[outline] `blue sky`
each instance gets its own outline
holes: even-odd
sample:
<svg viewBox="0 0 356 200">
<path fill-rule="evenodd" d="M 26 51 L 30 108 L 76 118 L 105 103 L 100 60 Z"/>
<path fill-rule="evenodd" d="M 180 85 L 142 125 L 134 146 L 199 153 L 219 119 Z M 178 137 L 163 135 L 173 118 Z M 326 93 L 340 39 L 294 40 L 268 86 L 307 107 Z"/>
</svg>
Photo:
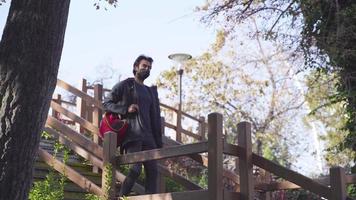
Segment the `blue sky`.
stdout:
<svg viewBox="0 0 356 200">
<path fill-rule="evenodd" d="M 92 5 L 97 1 L 89 0 L 72 0 L 70 8 L 65 40 L 58 77 L 63 80 L 73 84 L 77 85 L 82 77 L 92 80 L 103 76 L 99 69 L 103 66 L 111 66 L 116 72 L 115 77 L 121 74 L 123 78 L 131 76 L 132 72 L 132 64 L 134 60 L 138 55 L 143 53 L 151 56 L 155 59 L 151 76 L 147 81 L 148 85 L 152 83 L 157 79 L 160 72 L 173 66 L 173 62 L 166 57 L 171 53 L 184 52 L 196 56 L 208 48 L 214 39 L 214 32 L 199 22 L 199 15 L 193 11 L 196 6 L 201 5 L 206 1 L 202 0 L 177 1 L 157 0 L 150 1 L 128 0 L 120 0 L 117 8 L 107 6 L 108 10 L 96 10 Z M 10 1 L 0 7 L 0 34 L 1 34 L 5 23 L 10 3 Z M 118 80 L 117 77 L 112 80 Z"/>
</svg>

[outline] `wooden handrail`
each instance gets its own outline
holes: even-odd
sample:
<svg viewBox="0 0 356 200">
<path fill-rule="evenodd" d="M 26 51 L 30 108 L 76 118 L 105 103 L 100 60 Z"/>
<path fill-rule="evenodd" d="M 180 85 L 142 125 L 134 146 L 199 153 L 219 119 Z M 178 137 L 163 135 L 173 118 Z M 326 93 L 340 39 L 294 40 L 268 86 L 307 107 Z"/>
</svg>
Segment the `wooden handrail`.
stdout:
<svg viewBox="0 0 356 200">
<path fill-rule="evenodd" d="M 122 155 L 116 157 L 116 163 L 117 165 L 126 164 L 130 164 L 140 162 L 148 161 L 152 160 L 156 160 L 181 156 L 199 153 L 206 152 L 208 148 L 208 146 L 207 142 L 202 142 L 198 143 L 169 147 L 162 149 L 157 149 L 144 151 Z"/>
<path fill-rule="evenodd" d="M 58 99 L 53 99 L 52 97 L 52 101 L 53 101 L 60 104 L 62 103 L 67 104 L 72 106 L 76 106 L 76 103 L 75 103 L 68 101 L 60 99 L 58 103 Z"/>
<path fill-rule="evenodd" d="M 81 175 L 73 169 L 54 158 L 53 157 L 53 156 L 44 150 L 40 148 L 39 147 L 38 153 L 39 157 L 47 163 L 48 165 L 53 166 L 54 169 L 61 173 L 66 175 L 68 178 L 70 180 L 78 185 L 82 188 L 89 192 L 93 193 L 100 196 L 103 194 L 101 188 L 99 187 L 88 179 Z"/>
<path fill-rule="evenodd" d="M 252 157 L 253 164 L 274 174 L 300 186 L 303 188 L 326 198 L 330 198 L 331 194 L 331 189 L 326 186 L 317 182 L 312 179 L 298 173 L 294 171 L 279 165 L 254 153 L 253 152 Z M 230 144 L 224 143 L 224 153 L 234 156 L 240 157 L 244 149 L 238 146 Z"/>
<path fill-rule="evenodd" d="M 160 107 L 161 106 L 170 110 L 173 110 L 174 112 L 178 112 L 178 109 L 175 108 L 167 105 L 163 103 L 160 103 Z"/>
<path fill-rule="evenodd" d="M 84 136 L 65 125 L 56 119 L 50 116 L 48 116 L 46 124 L 49 126 L 53 127 L 53 128 L 58 130 L 64 135 L 72 140 L 76 143 L 83 147 L 85 149 L 93 154 L 99 158 L 101 158 L 103 155 L 103 148 L 98 145 L 94 143 L 90 140 L 88 139 Z"/>
<path fill-rule="evenodd" d="M 70 111 L 64 108 L 59 104 L 53 101 L 51 101 L 51 108 L 62 114 L 63 114 L 75 122 L 81 125 L 88 130 L 93 134 L 98 134 L 99 130 L 98 127 L 97 127 L 88 121 L 84 119 Z"/>
<path fill-rule="evenodd" d="M 57 86 L 58 86 L 66 90 L 83 99 L 88 103 L 93 105 L 103 110 L 103 107 L 100 101 L 95 100 L 94 98 L 83 92 L 67 83 L 59 79 L 57 79 Z"/>
<path fill-rule="evenodd" d="M 204 199 L 208 199 L 209 195 L 208 196 L 208 191 L 204 190 L 200 190 L 200 191 L 179 192 L 168 193 L 156 194 L 145 195 L 135 196 L 131 196 L 127 198 L 130 200 L 154 200 L 152 199 L 159 200 L 191 200 Z"/>
<path fill-rule="evenodd" d="M 195 154 L 189 154 L 191 155 L 186 155 L 195 161 L 201 164 L 206 167 L 208 167 L 208 159 L 205 155 Z M 229 179 L 235 183 L 237 185 L 239 185 L 239 178 L 237 174 L 236 174 L 232 171 L 227 169 L 223 169 L 223 173 L 224 177 L 228 178 Z M 169 138 L 165 137 L 163 137 L 163 140 L 164 144 L 168 146 L 181 145 L 181 143 L 179 143 Z"/>
<path fill-rule="evenodd" d="M 201 140 L 202 138 L 201 136 L 196 134 L 184 129 L 181 129 L 181 132 L 189 136 L 195 138 L 193 139 Z M 177 130 L 177 126 L 174 125 L 167 122 L 164 123 L 165 127 L 175 130 Z"/>
<path fill-rule="evenodd" d="M 68 139 L 61 133 L 57 131 L 50 127 L 45 127 L 44 130 L 49 133 L 62 144 L 66 147 L 72 150 L 79 155 L 87 160 L 88 160 L 95 166 L 100 167 L 98 168 L 103 168 L 103 163 L 101 159 L 101 158 L 96 157 L 95 155 L 73 142 Z"/>
<path fill-rule="evenodd" d="M 74 143 L 68 139 L 61 133 L 55 130 L 50 127 L 45 127 L 44 130 L 49 133 L 62 144 L 76 153 L 87 160 L 88 160 L 95 166 L 100 168 L 101 170 L 103 167 L 103 163 L 101 159 L 102 158 L 98 158 L 80 146 Z M 165 166 L 161 165 L 158 165 L 160 171 L 165 175 L 172 178 L 174 180 L 181 184 L 181 185 L 187 189 L 192 190 L 197 190 L 202 189 L 201 187 L 189 181 L 183 177 L 176 173 L 168 170 Z M 144 194 L 144 188 L 136 183 L 134 190 L 140 194 Z M 116 177 L 119 181 L 123 181 L 126 177 L 117 171 L 117 173 Z"/>
<path fill-rule="evenodd" d="M 198 190 L 198 191 L 178 192 L 167 193 L 157 194 L 144 195 L 136 196 L 132 196 L 126 197 L 130 200 L 154 200 L 152 199 L 159 200 L 205 200 L 209 199 L 209 194 L 207 190 Z M 242 198 L 239 193 L 234 192 L 230 192 L 225 190 L 223 192 L 224 200 L 241 200 Z"/>
<path fill-rule="evenodd" d="M 51 134 L 57 139 L 59 139 L 59 142 L 79 155 L 87 160 L 91 161 L 91 163 L 95 166 L 100 168 L 101 170 L 103 167 L 103 163 L 101 159 L 102 158 L 98 158 L 90 152 L 78 145 L 64 137 L 65 135 L 49 127 L 45 127 L 45 131 Z M 134 184 L 133 190 L 139 194 L 144 194 L 145 190 L 142 186 L 136 183 Z M 116 174 L 115 175 L 116 179 L 122 182 L 125 178 L 126 176 L 116 170 Z"/>
<path fill-rule="evenodd" d="M 187 189 L 192 190 L 201 190 L 202 188 L 198 185 L 188 180 L 184 177 L 170 170 L 169 170 L 164 166 L 160 164 L 158 164 L 158 168 L 161 172 L 163 174 L 166 176 L 170 177 L 175 181 L 180 184 Z"/>
<path fill-rule="evenodd" d="M 253 164 L 289 181 L 279 183 L 267 184 L 258 184 L 255 188 L 261 188 L 265 187 L 265 190 L 273 188 L 290 187 L 292 188 L 301 186 L 305 189 L 309 190 L 314 193 L 327 198 L 331 198 L 331 189 L 315 180 L 311 179 L 292 170 L 288 169 L 258 155 L 246 150 L 240 146 L 233 145 L 225 143 L 224 145 L 223 152 L 229 155 L 240 157 L 247 165 L 246 169 L 251 170 L 249 166 Z M 201 142 L 199 143 L 170 147 L 163 149 L 158 149 L 128 154 L 116 157 L 115 162 L 119 164 L 124 164 L 140 162 L 151 160 L 155 160 L 180 156 L 188 156 L 200 162 L 205 165 L 207 164 L 207 159 L 198 153 L 207 152 L 208 142 Z M 63 133 L 67 137 L 71 138 L 76 143 L 70 144 L 70 141 L 66 141 L 66 144 L 75 148 L 80 149 L 81 153 L 88 151 L 99 157 L 103 155 L 102 148 L 98 146 L 92 145 L 90 141 L 73 130 L 53 118 L 49 117 L 47 121 L 48 125 L 58 130 L 61 135 Z M 61 106 L 54 100 L 51 104 L 52 109 L 57 112 L 63 114 L 72 120 L 78 123 L 91 132 L 98 133 L 98 127 L 94 125 Z M 100 109 L 103 109 L 102 103 L 87 94 L 64 82 L 58 79 L 57 85 L 79 97 L 87 103 Z M 181 128 L 181 124 L 177 122 L 177 126 L 166 122 L 163 125 L 180 133 L 183 133 L 198 140 L 203 140 L 202 136 L 204 132 L 199 131 L 199 135 L 187 130 Z M 187 113 L 178 110 L 170 106 L 160 103 L 162 107 L 178 113 L 178 116 L 183 116 L 199 122 L 199 124 L 207 125 L 206 120 L 199 119 Z M 356 175 L 343 175 L 342 183 L 356 183 Z M 245 178 L 242 182 L 251 184 L 251 177 Z M 244 194 L 250 194 L 251 186 L 248 190 L 244 189 Z M 55 130 L 47 128 L 47 131 L 57 132 Z M 100 162 L 92 160 L 99 166 Z M 215 176 L 215 180 L 219 180 L 219 176 Z M 86 89 L 94 89 L 94 87 L 87 87 Z M 64 138 L 59 137 L 60 140 L 64 141 Z M 250 158 L 249 162 L 246 158 Z M 335 185 L 331 187 L 335 189 Z M 209 127 L 212 125 L 209 122 Z M 200 128 L 204 131 L 205 128 Z M 337 178 L 332 179 L 337 181 Z M 183 119 L 181 117 L 177 119 Z M 222 174 L 225 174 L 225 170 Z M 245 134 L 250 135 L 250 133 Z"/>
<path fill-rule="evenodd" d="M 263 190 L 266 191 L 287 190 L 285 189 L 296 189 L 301 188 L 300 186 L 293 183 L 289 181 L 280 181 L 282 182 L 263 183 L 257 183 L 255 187 L 257 189 Z M 320 183 L 320 184 L 329 186 L 330 184 L 330 178 L 331 177 L 327 176 L 326 177 L 314 179 L 311 179 L 314 181 Z M 356 183 L 356 175 L 352 174 L 350 175 L 346 175 L 346 183 L 348 184 L 352 184 Z"/>
</svg>

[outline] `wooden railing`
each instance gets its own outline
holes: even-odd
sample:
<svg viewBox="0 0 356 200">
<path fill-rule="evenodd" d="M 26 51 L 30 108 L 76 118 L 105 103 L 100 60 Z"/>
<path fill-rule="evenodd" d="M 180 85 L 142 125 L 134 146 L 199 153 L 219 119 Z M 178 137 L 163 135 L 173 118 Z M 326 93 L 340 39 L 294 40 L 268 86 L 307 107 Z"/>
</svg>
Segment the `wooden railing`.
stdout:
<svg viewBox="0 0 356 200">
<path fill-rule="evenodd" d="M 48 117 L 45 130 L 56 138 L 63 144 L 79 155 L 92 163 L 95 171 L 102 169 L 104 175 L 110 173 L 114 174 L 111 181 L 103 180 L 101 188 L 66 165 L 54 159 L 44 150 L 40 149 L 39 154 L 42 159 L 53 166 L 57 171 L 64 173 L 75 183 L 89 192 L 102 196 L 114 198 L 115 190 L 114 184 L 117 180 L 122 181 L 126 177 L 117 170 L 117 165 L 183 156 L 187 156 L 208 167 L 208 190 L 203 190 L 197 185 L 172 172 L 168 171 L 163 165 L 159 166 L 161 173 L 182 184 L 188 190 L 196 190 L 177 193 L 165 193 L 150 195 L 144 195 L 128 198 L 132 199 L 194 199 L 199 198 L 219 200 L 226 199 L 253 199 L 254 190 L 270 191 L 282 189 L 297 188 L 303 188 L 325 198 L 335 200 L 346 199 L 346 184 L 356 183 L 354 175 L 346 175 L 343 169 L 338 167 L 330 169 L 330 177 L 321 181 L 311 179 L 253 153 L 251 146 L 251 125 L 246 122 L 238 123 L 238 145 L 228 144 L 223 139 L 222 115 L 215 113 L 208 115 L 208 122 L 203 118 L 196 118 L 186 113 L 181 112 L 177 116 L 184 116 L 199 122 L 198 134 L 183 129 L 180 123 L 175 124 L 164 122 L 165 128 L 171 128 L 180 134 L 184 134 L 197 139 L 193 144 L 183 144 L 165 137 L 163 138 L 165 145 L 163 149 L 152 150 L 123 155 L 117 155 L 114 133 L 106 134 L 102 146 L 96 137 L 98 132 L 98 124 L 100 120 L 102 111 L 101 99 L 105 90 L 102 86 L 86 87 L 82 86 L 83 92 L 58 79 L 57 86 L 77 96 L 77 103 L 62 100 L 60 95 L 51 101 L 52 116 Z M 284 182 L 269 184 L 254 183 L 252 171 L 253 164 L 284 179 Z M 239 161 L 238 167 L 240 176 L 238 182 L 238 176 L 232 172 L 223 168 L 223 154 L 238 157 Z M 231 192 L 224 190 L 222 180 L 224 176 L 240 184 L 239 192 Z M 139 194 L 144 194 L 144 188 L 136 183 L 133 189 Z M 170 109 L 174 112 L 179 112 L 176 108 L 161 104 L 166 109 Z M 94 98 L 84 92 L 94 88 Z M 78 108 L 77 113 L 67 109 L 65 105 Z M 202 155 L 203 152 L 209 153 L 207 157 Z M 113 168 L 106 168 L 109 163 Z M 177 135 L 176 139 L 182 138 Z"/>
</svg>

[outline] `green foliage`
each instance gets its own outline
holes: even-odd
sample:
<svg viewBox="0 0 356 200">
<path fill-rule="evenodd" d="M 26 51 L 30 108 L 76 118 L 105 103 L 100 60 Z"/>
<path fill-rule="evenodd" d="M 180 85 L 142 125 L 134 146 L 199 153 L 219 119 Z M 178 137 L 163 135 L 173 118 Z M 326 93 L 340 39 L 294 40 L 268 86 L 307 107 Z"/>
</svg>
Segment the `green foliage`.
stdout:
<svg viewBox="0 0 356 200">
<path fill-rule="evenodd" d="M 120 197 L 119 200 L 128 200 L 128 197 L 124 196 L 122 197 Z"/>
<path fill-rule="evenodd" d="M 31 190 L 29 194 L 29 199 L 32 200 L 60 200 L 64 199 L 64 182 L 62 178 L 58 178 L 58 176 L 52 171 L 46 176 L 45 180 L 36 182 Z"/>
<path fill-rule="evenodd" d="M 200 175 L 198 176 L 189 177 L 188 179 L 189 179 L 193 182 L 198 184 L 201 188 L 206 189 L 208 188 L 208 173 L 207 169 L 204 169 L 201 173 L 200 171 Z"/>
<path fill-rule="evenodd" d="M 322 101 L 312 100 L 313 115 L 327 125 L 327 135 L 323 138 L 327 143 L 327 160 L 328 164 L 340 164 L 344 165 L 353 159 L 355 164 L 356 140 L 356 81 L 355 77 L 356 71 L 355 65 L 356 59 L 356 2 L 352 0 L 341 1 L 327 0 L 320 1 L 310 0 L 267 0 L 263 1 L 249 0 L 224 1 L 216 0 L 209 0 L 198 10 L 206 13 L 202 20 L 208 24 L 216 23 L 223 27 L 231 37 L 235 37 L 240 30 L 240 25 L 247 22 L 253 18 L 263 27 L 259 30 L 254 31 L 249 34 L 253 37 L 260 34 L 264 35 L 266 39 L 282 42 L 285 47 L 296 50 L 293 54 L 297 57 L 301 51 L 304 56 L 305 65 L 299 65 L 305 69 L 315 69 L 325 73 L 331 81 L 337 75 L 337 83 L 333 85 L 334 89 L 333 94 L 322 98 Z M 356 164 L 350 171 L 356 174 Z M 340 116 L 341 120 L 337 121 L 333 115 Z M 327 118 L 327 115 L 331 115 L 332 121 Z M 313 81 L 319 81 L 317 75 Z M 338 162 L 342 159 L 342 163 Z"/>
<path fill-rule="evenodd" d="M 41 135 L 41 138 L 43 138 L 47 140 L 53 137 L 48 133 L 45 131 L 43 131 Z"/>
<path fill-rule="evenodd" d="M 348 186 L 347 188 L 347 192 L 349 196 L 349 197 L 354 198 L 356 197 L 356 184 L 352 184 Z"/>
<path fill-rule="evenodd" d="M 261 44 L 260 38 L 253 40 L 249 40 L 240 37 L 238 41 L 245 42 L 247 45 L 231 45 L 237 41 L 228 39 L 225 32 L 222 31 L 217 34 L 216 41 L 206 52 L 184 64 L 183 89 L 183 107 L 184 111 L 196 116 L 205 116 L 212 112 L 218 112 L 224 114 L 224 131 L 227 137 L 228 141 L 236 142 L 237 130 L 237 123 L 243 121 L 248 121 L 252 123 L 254 138 L 254 145 L 259 141 L 263 141 L 262 145 L 256 145 L 253 150 L 261 155 L 263 146 L 277 144 L 271 149 L 278 157 L 278 159 L 290 160 L 292 155 L 280 152 L 288 152 L 287 148 L 281 146 L 290 144 L 278 142 L 284 138 L 293 137 L 292 125 L 288 123 L 302 106 L 303 102 L 301 91 L 295 86 L 293 68 L 289 65 L 288 56 L 284 52 L 277 44 L 273 43 L 265 44 L 269 47 L 268 52 Z M 177 94 L 177 75 L 174 67 L 169 70 L 162 72 L 157 84 L 170 102 L 175 102 Z M 249 46 L 259 47 L 256 50 L 248 51 Z M 286 128 L 288 131 L 288 135 L 282 133 Z M 166 120 L 171 120 L 166 115 L 163 110 Z"/>
<path fill-rule="evenodd" d="M 105 166 L 105 171 L 108 173 L 105 173 L 105 182 L 104 195 L 105 193 L 104 197 L 105 199 L 109 199 L 109 196 L 106 196 L 110 194 L 112 181 L 113 175 L 113 166 L 109 163 L 108 162 Z"/>
<path fill-rule="evenodd" d="M 52 167 L 51 167 L 49 172 L 46 176 L 46 178 L 42 181 L 35 182 L 33 188 L 30 190 L 29 197 L 30 200 L 60 200 L 64 199 L 64 193 L 65 181 L 67 180 L 66 176 L 61 174 L 55 173 Z M 63 161 L 64 165 L 68 160 L 69 156 L 69 150 L 64 147 L 63 145 L 58 142 L 55 142 L 54 147 L 54 153 L 53 157 L 56 158 L 56 157 L 59 152 L 63 152 Z M 48 139 L 52 137 L 47 133 L 43 131 L 42 136 L 47 138 Z"/>
<path fill-rule="evenodd" d="M 166 190 L 168 192 L 180 192 L 185 190 L 183 186 L 182 186 L 171 179 L 167 177 L 164 178 L 165 182 Z"/>
<path fill-rule="evenodd" d="M 94 194 L 86 194 L 85 196 L 85 200 L 102 200 L 100 197 Z"/>
<path fill-rule="evenodd" d="M 325 152 L 324 156 L 329 167 L 338 165 L 350 169 L 352 162 L 355 157 L 355 152 L 349 149 L 345 149 L 342 145 L 349 134 L 349 131 L 343 128 L 347 122 L 346 107 L 345 108 L 346 101 L 332 101 L 337 91 L 336 85 L 338 84 L 339 80 L 336 74 L 332 75 L 328 74 L 324 71 L 318 71 L 311 73 L 307 78 L 307 84 L 309 88 L 306 98 L 309 106 L 312 111 L 307 121 L 319 121 L 324 125 L 326 134 L 320 137 L 325 143 Z M 319 81 L 314 81 L 316 76 Z"/>
</svg>

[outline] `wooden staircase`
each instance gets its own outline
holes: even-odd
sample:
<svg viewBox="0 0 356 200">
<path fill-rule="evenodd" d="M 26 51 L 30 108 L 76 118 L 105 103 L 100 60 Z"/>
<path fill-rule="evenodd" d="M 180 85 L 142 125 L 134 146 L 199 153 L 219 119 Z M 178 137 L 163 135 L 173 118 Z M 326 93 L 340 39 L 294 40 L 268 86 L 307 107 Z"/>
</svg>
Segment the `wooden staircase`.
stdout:
<svg viewBox="0 0 356 200">
<path fill-rule="evenodd" d="M 176 141 L 165 136 L 163 138 L 164 148 L 124 155 L 118 155 L 113 140 L 116 136 L 112 134 L 107 134 L 103 142 L 97 137 L 98 127 L 102 113 L 102 107 L 101 102 L 103 95 L 107 90 L 100 85 L 88 86 L 84 80 L 80 90 L 58 79 L 57 86 L 75 95 L 77 99 L 76 103 L 64 101 L 59 94 L 51 101 L 51 114 L 47 119 L 45 131 L 73 152 L 67 163 L 63 163 L 59 154 L 59 159 L 53 158 L 53 141 L 42 140 L 39 151 L 39 158 L 36 163 L 34 180 L 41 180 L 49 169 L 48 165 L 52 166 L 58 172 L 66 175 L 69 181 L 66 188 L 66 200 L 83 199 L 84 193 L 91 193 L 100 196 L 106 195 L 115 196 L 105 189 L 108 185 L 107 179 L 101 178 L 101 173 L 109 173 L 105 166 L 110 163 L 114 167 L 112 180 L 108 183 L 112 183 L 111 188 L 116 188 L 119 182 L 123 181 L 125 176 L 117 170 L 119 165 L 152 160 L 157 160 L 178 157 L 185 157 L 199 163 L 208 169 L 208 188 L 203 188 L 178 174 L 163 165 L 159 164 L 160 180 L 160 194 L 144 195 L 144 187 L 136 183 L 133 189 L 135 195 L 128 198 L 140 200 L 149 199 L 175 200 L 204 199 L 214 200 L 231 199 L 254 199 L 254 192 L 258 191 L 264 194 L 263 199 L 272 199 L 271 191 L 302 188 L 325 198 L 334 200 L 347 199 L 345 188 L 347 184 L 356 183 L 356 175 L 346 175 L 342 168 L 335 168 L 331 170 L 331 176 L 324 180 L 313 180 L 289 169 L 283 167 L 251 152 L 251 126 L 246 122 L 238 124 L 239 134 L 238 145 L 228 144 L 223 140 L 222 129 L 222 116 L 216 113 L 210 114 L 206 122 L 204 117 L 197 118 L 161 103 L 162 113 L 173 112 L 177 119 L 174 123 L 163 120 L 162 131 L 170 130 L 175 132 Z M 253 165 L 284 179 L 282 182 L 257 182 L 253 175 Z M 166 191 L 163 177 L 168 177 L 181 185 L 185 188 L 185 192 L 171 193 L 165 193 Z M 223 168 L 222 160 L 223 154 L 233 156 L 238 160 L 238 171 L 234 172 Z M 191 120 L 198 124 L 195 133 L 182 128 L 182 118 Z M 182 141 L 182 135 L 191 138 L 190 143 L 185 145 Z M 224 186 L 223 178 L 227 180 L 233 187 L 228 190 Z M 89 164 L 79 164 L 84 160 Z M 93 97 L 87 94 L 92 93 Z"/>
</svg>

